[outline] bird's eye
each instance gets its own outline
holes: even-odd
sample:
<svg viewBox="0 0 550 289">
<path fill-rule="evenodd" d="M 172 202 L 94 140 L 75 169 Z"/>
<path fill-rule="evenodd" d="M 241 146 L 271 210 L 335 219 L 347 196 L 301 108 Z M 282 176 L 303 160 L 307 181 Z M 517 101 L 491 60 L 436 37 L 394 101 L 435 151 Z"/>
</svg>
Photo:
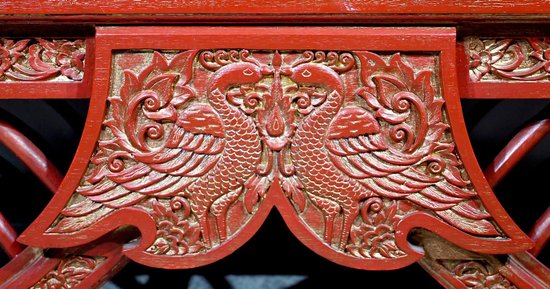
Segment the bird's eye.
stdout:
<svg viewBox="0 0 550 289">
<path fill-rule="evenodd" d="M 250 76 L 253 75 L 253 71 L 251 69 L 247 68 L 248 69 L 243 70 L 243 74 L 246 76 Z"/>
<path fill-rule="evenodd" d="M 308 78 L 313 74 L 308 70 L 306 69 L 302 71 L 301 75 L 306 78 Z"/>
</svg>

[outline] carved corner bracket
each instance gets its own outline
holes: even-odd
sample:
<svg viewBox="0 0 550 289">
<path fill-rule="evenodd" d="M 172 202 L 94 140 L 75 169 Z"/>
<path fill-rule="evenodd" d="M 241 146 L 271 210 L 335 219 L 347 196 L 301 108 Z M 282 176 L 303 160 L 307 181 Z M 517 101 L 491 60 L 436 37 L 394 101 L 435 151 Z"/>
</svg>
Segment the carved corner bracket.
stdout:
<svg viewBox="0 0 550 289">
<path fill-rule="evenodd" d="M 34 224 L 19 239 L 25 243 L 42 246 L 72 246 L 88 242 L 118 227 L 135 225 L 142 233 L 140 243 L 124 253 L 132 259 L 151 266 L 174 268 L 194 267 L 212 262 L 230 253 L 254 234 L 271 208 L 277 207 L 294 233 L 314 251 L 338 263 L 364 269 L 389 269 L 402 267 L 420 259 L 423 255 L 407 241 L 407 237 L 415 227 L 430 230 L 466 249 L 490 254 L 520 251 L 530 246 L 530 241 L 509 218 L 492 194 L 475 162 L 461 118 L 454 76 L 454 31 L 450 29 L 389 29 L 290 28 L 281 30 L 266 28 L 231 29 L 179 28 L 153 35 L 145 28 L 103 28 L 98 31 L 97 74 L 88 127 L 68 177 L 53 201 Z"/>
</svg>

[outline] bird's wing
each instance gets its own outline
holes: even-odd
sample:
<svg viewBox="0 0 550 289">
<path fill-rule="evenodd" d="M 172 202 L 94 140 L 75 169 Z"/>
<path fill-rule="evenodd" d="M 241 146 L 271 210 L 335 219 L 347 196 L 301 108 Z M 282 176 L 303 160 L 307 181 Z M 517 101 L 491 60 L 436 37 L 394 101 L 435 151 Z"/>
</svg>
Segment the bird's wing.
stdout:
<svg viewBox="0 0 550 289">
<path fill-rule="evenodd" d="M 463 166 L 455 154 L 453 145 L 449 143 L 438 143 L 429 154 L 404 154 L 397 147 L 391 147 L 392 141 L 388 141 L 383 129 L 367 110 L 357 108 L 343 109 L 343 113 L 336 117 L 327 137 L 326 146 L 330 157 L 335 166 L 347 175 L 361 184 L 369 191 L 386 198 L 408 200 L 421 208 L 432 211 L 437 215 L 451 224 L 467 232 L 479 235 L 499 235 L 494 226 L 488 219 L 490 215 L 484 210 L 474 189 L 463 172 Z M 356 129 L 346 130 L 337 128 L 338 123 L 343 121 L 357 125 Z"/>
<path fill-rule="evenodd" d="M 326 147 L 335 166 L 351 178 L 362 184 L 367 190 L 385 198 L 408 200 L 423 211 L 431 211 L 452 225 L 466 232 L 483 236 L 499 235 L 472 185 L 458 156 L 442 110 L 443 100 L 436 98 L 431 81 L 431 74 L 428 70 L 416 74 L 396 55 L 391 58 L 389 65 L 375 55 L 367 52 L 359 57 L 365 62 L 373 61 L 383 68 L 383 73 L 372 71 L 362 80 L 367 86 L 357 93 L 365 100 L 365 104 L 343 108 L 332 122 L 326 141 Z"/>
<path fill-rule="evenodd" d="M 73 203 L 61 212 L 66 217 L 51 230 L 59 230 L 63 231 L 79 229 L 95 218 L 88 218 L 89 215 L 98 213 L 102 215 L 111 210 L 134 205 L 151 196 L 158 197 L 170 197 L 182 192 L 188 186 L 202 176 L 206 174 L 215 166 L 223 151 L 225 143 L 222 123 L 217 115 L 209 105 L 195 104 L 187 107 L 170 130 L 161 148 L 146 152 L 121 150 L 115 151 L 109 149 L 113 142 L 100 143 L 100 147 L 104 145 L 92 159 L 95 165 L 83 180 L 77 191 L 81 200 Z M 83 219 L 76 223 L 74 218 Z"/>
<path fill-rule="evenodd" d="M 87 171 L 81 180 L 79 185 L 55 224 L 48 229 L 51 232 L 73 232 L 85 228 L 116 209 L 135 205 L 151 197 L 169 197 L 179 194 L 187 187 L 214 167 L 224 149 L 224 128 L 218 115 L 210 106 L 189 100 L 196 97 L 195 92 L 189 84 L 193 70 L 193 59 L 198 51 L 190 50 L 176 55 L 169 61 L 159 53 L 155 52 L 150 65 L 142 69 L 138 75 L 130 70 L 124 70 L 122 86 L 107 98 L 108 105 L 98 143 L 88 165 Z"/>
</svg>

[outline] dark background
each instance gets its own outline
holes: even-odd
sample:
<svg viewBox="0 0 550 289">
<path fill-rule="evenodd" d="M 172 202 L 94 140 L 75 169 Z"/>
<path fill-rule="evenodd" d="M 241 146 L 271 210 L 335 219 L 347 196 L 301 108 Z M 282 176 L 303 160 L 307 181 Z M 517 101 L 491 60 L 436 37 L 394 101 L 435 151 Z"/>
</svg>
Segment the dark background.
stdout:
<svg viewBox="0 0 550 289">
<path fill-rule="evenodd" d="M 231 255 L 213 264 L 196 269 L 172 271 L 149 268 L 133 263 L 128 265 L 103 288 L 113 289 L 169 288 L 214 289 L 233 288 L 237 289 L 260 288 L 348 288 L 357 286 L 375 288 L 401 288 L 405 285 L 416 288 L 440 288 L 442 287 L 417 265 L 395 271 L 371 272 L 347 268 L 332 263 L 311 252 L 292 235 L 277 212 L 273 211 L 260 231 L 246 244 Z M 0 102 L 0 119 L 9 122 L 29 137 L 53 162 L 62 172 L 66 172 L 78 144 L 86 116 L 88 100 L 5 100 Z M 464 115 L 474 149 L 480 165 L 483 169 L 525 124 L 537 119 L 550 118 L 550 100 L 463 100 Z M 510 174 L 495 190 L 497 196 L 507 211 L 523 230 L 528 232 L 536 220 L 550 204 L 550 137 L 546 137 Z M 19 233 L 33 220 L 47 203 L 51 195 L 37 179 L 4 147 L 0 147 L 0 210 L 10 221 Z M 232 276 L 250 276 L 238 286 L 231 284 Z M 550 265 L 550 249 L 545 249 L 539 259 Z M 281 277 L 294 276 L 295 282 L 280 282 Z M 0 266 L 6 263 L 8 258 L 0 253 Z M 188 286 L 190 278 L 194 286 Z"/>
</svg>

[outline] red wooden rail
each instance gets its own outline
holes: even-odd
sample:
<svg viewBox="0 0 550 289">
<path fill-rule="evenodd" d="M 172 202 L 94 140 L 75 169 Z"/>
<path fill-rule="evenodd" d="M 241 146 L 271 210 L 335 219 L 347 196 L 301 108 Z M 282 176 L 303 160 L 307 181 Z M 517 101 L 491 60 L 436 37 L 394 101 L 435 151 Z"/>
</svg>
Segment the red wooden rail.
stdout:
<svg viewBox="0 0 550 289">
<path fill-rule="evenodd" d="M 143 25 L 159 24 L 267 24 L 271 25 L 336 24 L 363 25 L 367 24 L 459 26 L 459 37 L 456 49 L 457 54 L 458 86 L 443 87 L 447 92 L 459 90 L 461 98 L 550 98 L 550 83 L 546 74 L 550 48 L 545 37 L 545 27 L 550 24 L 550 0 L 534 1 L 491 0 L 483 2 L 471 0 L 453 1 L 378 1 L 374 3 L 356 0 L 344 1 L 219 1 L 187 1 L 184 5 L 175 0 L 129 1 L 63 1 L 59 0 L 31 1 L 4 0 L 0 5 L 0 23 L 7 24 L 0 29 L 0 34 L 33 39 L 30 43 L 40 42 L 35 36 L 47 37 L 49 33 L 55 34 L 55 39 L 65 39 L 49 29 L 59 22 L 80 32 L 98 25 L 138 24 Z M 90 288 L 98 286 L 128 261 L 122 252 L 122 244 L 130 238 L 127 234 L 116 232 L 92 244 L 76 248 L 59 250 L 55 257 L 46 257 L 40 249 L 28 248 L 19 253 L 23 247 L 15 241 L 16 233 L 0 214 L 0 243 L 13 260 L 0 270 L 0 288 L 28 288 L 42 282 L 42 277 L 70 266 L 87 269 L 85 277 L 76 288 Z M 71 34 L 70 39 L 86 38 L 86 55 L 83 79 L 65 78 L 23 82 L 13 81 L 0 81 L 0 99 L 87 98 L 107 91 L 110 77 L 110 51 L 105 47 L 125 49 L 134 48 L 179 49 L 191 42 L 172 38 L 183 28 L 142 28 L 147 37 L 135 40 L 133 27 L 118 29 L 118 35 L 109 35 L 109 28 L 104 28 L 102 38 L 110 40 L 96 50 L 94 40 L 90 33 Z M 509 255 L 506 265 L 497 266 L 492 278 L 505 278 L 521 288 L 548 288 L 550 271 L 535 259 L 550 237 L 550 208 L 535 224 L 529 236 L 536 244 L 530 251 Z M 337 44 L 325 39 L 320 42 L 317 36 L 287 36 L 287 41 L 263 37 L 271 32 L 275 37 L 281 32 L 260 27 L 247 38 L 239 38 L 239 29 L 225 29 L 235 35 L 229 41 L 234 48 L 246 43 L 256 48 L 309 49 L 313 46 L 325 49 L 326 45 L 339 50 L 364 48 L 364 43 L 345 33 L 338 34 L 341 39 L 352 39 Z M 550 130 L 550 121 L 544 120 L 528 126 L 515 136 L 484 172 L 490 186 L 495 186 Z M 60 182 L 61 176 L 36 147 L 9 125 L 0 122 L 0 140 L 30 168 L 50 190 L 55 191 Z M 433 39 L 433 30 L 424 28 L 425 36 L 405 41 L 388 32 L 386 41 L 374 41 L 367 45 L 382 50 L 427 50 L 432 51 L 439 41 Z M 83 144 L 78 150 L 89 154 L 93 150 L 104 112 L 105 101 L 95 96 L 90 111 L 91 118 Z M 459 271 L 452 272 L 427 257 L 420 263 L 445 286 L 452 288 L 465 288 Z M 468 138 L 460 120 L 458 104 L 448 101 L 453 134 L 458 143 L 467 144 Z M 476 169 L 475 159 L 467 157 L 463 160 L 483 196 L 490 198 L 490 190 Z M 305 241 L 321 253 L 328 251 L 307 230 L 294 229 L 297 235 L 306 236 Z M 349 266 L 362 267 L 361 262 L 347 261 L 341 255 L 330 253 L 329 259 Z M 507 224 L 503 230 L 516 228 L 503 210 L 497 210 L 496 219 Z M 193 40 L 206 48 L 213 43 L 211 37 L 198 33 Z M 89 156 L 78 158 L 73 165 L 77 175 L 83 173 L 84 164 L 90 160 Z M 526 63 L 497 63 L 505 55 L 516 55 Z M 252 225 L 258 227 L 269 210 L 264 209 Z M 502 23 L 525 24 L 508 30 L 503 28 Z M 265 200 L 270 206 L 287 200 L 286 198 Z M 442 50 L 447 58 L 454 53 L 454 49 L 446 46 Z M 444 70 L 453 71 L 455 62 L 443 63 Z M 454 75 L 443 75 L 444 83 L 454 83 Z M 335 28 L 309 29 L 319 35 Z M 80 183 L 80 177 L 72 175 L 66 183 Z M 483 203 L 489 207 L 498 206 L 498 201 L 492 199 Z M 288 224 L 298 227 L 299 220 L 288 217 Z M 472 154 L 467 145 L 460 152 L 468 156 Z M 529 30 L 530 39 L 522 36 L 522 29 Z M 237 240 L 242 241 L 250 237 L 252 230 Z M 472 43 L 486 45 L 481 49 L 473 48 Z M 100 67 L 95 68 L 96 55 L 101 63 Z M 301 28 L 286 28 L 286 31 L 297 31 Z M 228 253 L 217 251 L 217 258 Z M 472 247 L 477 243 L 463 239 Z M 411 47 L 398 46 L 407 41 Z M 65 190 L 75 191 L 69 185 L 65 185 Z M 195 264 L 212 262 L 212 258 Z M 293 208 L 286 207 L 288 216 Z M 28 28 L 45 24 L 43 28 Z M 406 28 L 401 31 L 411 31 L 416 28 Z M 529 65 L 534 65 L 532 69 L 524 69 Z M 488 256 L 486 262 L 494 262 Z"/>
</svg>

